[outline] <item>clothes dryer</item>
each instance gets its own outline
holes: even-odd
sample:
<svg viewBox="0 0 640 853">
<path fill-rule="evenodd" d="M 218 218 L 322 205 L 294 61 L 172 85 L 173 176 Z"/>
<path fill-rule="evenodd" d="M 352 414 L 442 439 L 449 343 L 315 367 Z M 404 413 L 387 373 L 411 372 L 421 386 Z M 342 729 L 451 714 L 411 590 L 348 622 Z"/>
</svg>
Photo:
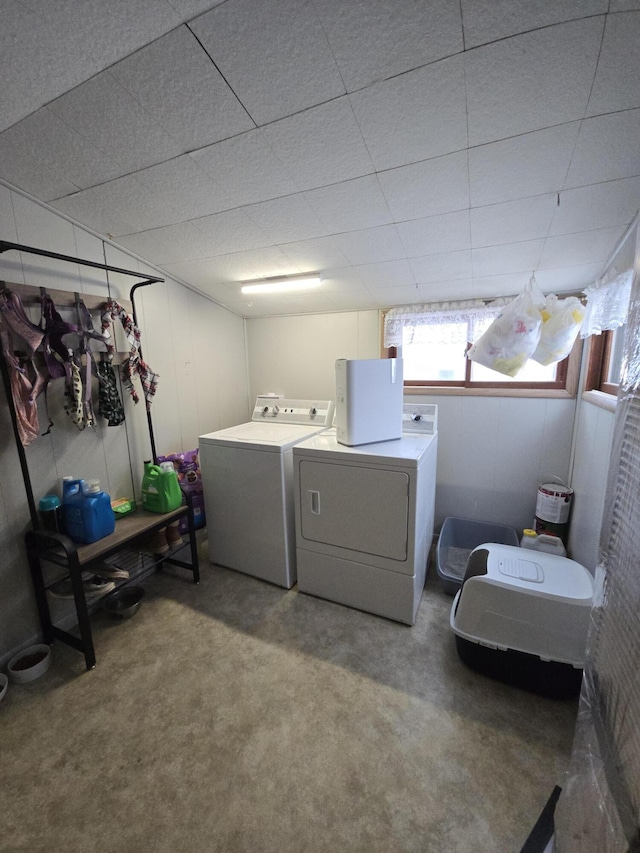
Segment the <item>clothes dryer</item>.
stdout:
<svg viewBox="0 0 640 853">
<path fill-rule="evenodd" d="M 296 523 L 296 545 L 299 591 L 308 593 L 410 625 L 414 624 L 426 577 L 427 563 L 433 534 L 437 449 L 437 412 L 435 406 L 404 406 L 403 423 L 405 431 L 400 439 L 352 447 L 338 443 L 335 430 L 327 430 L 293 447 Z"/>
<path fill-rule="evenodd" d="M 296 582 L 295 523 L 294 515 L 292 447 L 332 425 L 333 407 L 332 401 L 294 400 L 258 396 L 250 422 L 199 436 L 199 458 L 202 476 L 210 558 L 212 562 L 288 588 Z"/>
</svg>

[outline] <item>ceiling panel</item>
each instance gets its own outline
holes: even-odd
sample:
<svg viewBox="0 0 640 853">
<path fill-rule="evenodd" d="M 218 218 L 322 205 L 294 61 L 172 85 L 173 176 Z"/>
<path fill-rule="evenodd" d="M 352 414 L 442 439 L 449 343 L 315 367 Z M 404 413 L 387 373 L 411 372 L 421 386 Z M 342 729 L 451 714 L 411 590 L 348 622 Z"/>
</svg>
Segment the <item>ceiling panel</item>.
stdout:
<svg viewBox="0 0 640 853">
<path fill-rule="evenodd" d="M 597 62 L 605 17 L 596 17 L 542 29 L 466 52 L 465 57 L 469 111 L 469 142 L 475 145 L 582 118 L 587 104 Z"/>
<path fill-rule="evenodd" d="M 119 243 L 141 257 L 154 257 L 159 264 L 174 263 L 185 260 L 210 256 L 212 244 L 210 238 L 204 234 L 193 224 L 189 222 L 174 224 L 142 232 L 125 235 L 119 238 Z"/>
<path fill-rule="evenodd" d="M 190 155 L 201 168 L 214 179 L 225 200 L 225 208 L 231 208 L 294 193 L 299 189 L 282 163 L 264 138 L 261 130 L 253 130 L 194 152 Z"/>
<path fill-rule="evenodd" d="M 520 243 L 513 243 L 506 246 L 478 248 L 472 250 L 473 272 L 475 276 L 495 276 L 512 273 L 525 272 L 532 272 L 538 267 L 544 244 L 544 240 L 534 240 Z"/>
<path fill-rule="evenodd" d="M 118 82 L 171 137 L 179 142 L 181 151 L 193 150 L 253 128 L 255 124 L 190 30 L 183 25 L 110 68 L 110 72 Z"/>
<path fill-rule="evenodd" d="M 403 257 L 405 253 L 395 227 L 390 225 L 358 231 L 343 233 L 335 236 L 334 240 L 350 262 L 355 265 L 371 262 L 385 261 L 398 259 Z"/>
<path fill-rule="evenodd" d="M 471 209 L 471 241 L 474 248 L 517 242 L 534 238 L 546 238 L 557 204 L 557 194 L 546 194 L 503 203 L 479 207 Z"/>
<path fill-rule="evenodd" d="M 46 201 L 75 192 L 79 188 L 67 180 L 52 168 L 38 163 L 24 148 L 12 144 L 0 134 L 0 173 L 3 179 L 41 200 Z"/>
<path fill-rule="evenodd" d="M 473 207 L 497 203 L 557 191 L 561 188 L 570 165 L 580 126 L 577 121 L 564 125 L 469 149 L 469 174 L 471 201 Z"/>
<path fill-rule="evenodd" d="M 257 125 L 262 125 L 344 94 L 345 88 L 320 22 L 316 16 L 311 0 L 236 0 L 220 5 L 194 21 L 191 27 Z"/>
<path fill-rule="evenodd" d="M 324 270 L 324 280 L 326 284 L 327 271 L 334 267 L 348 266 L 348 262 L 344 254 L 336 244 L 332 237 L 322 237 L 314 239 L 281 244 L 280 248 L 302 271 L 306 272 L 320 270 Z"/>
<path fill-rule="evenodd" d="M 587 115 L 594 115 L 621 110 L 640 107 L 640 79 L 637 72 L 638 62 L 638 46 L 640 39 L 640 12 L 636 11 L 608 16 L 596 75 L 587 110 Z"/>
<path fill-rule="evenodd" d="M 357 270 L 367 288 L 392 287 L 408 285 L 415 285 L 416 278 L 409 261 L 405 259 L 393 260 L 376 263 L 370 263 L 357 266 Z"/>
<path fill-rule="evenodd" d="M 433 281 L 442 281 L 458 279 L 466 279 L 472 277 L 471 250 L 434 254 L 427 256 L 412 258 L 410 264 L 418 284 L 423 285 Z"/>
<path fill-rule="evenodd" d="M 372 173 L 374 169 L 366 146 L 347 97 L 343 97 L 274 123 L 263 129 L 264 137 L 279 159 L 286 164 L 291 176 L 301 190 L 310 189 Z"/>
<path fill-rule="evenodd" d="M 471 244 L 469 210 L 461 210 L 456 212 L 412 220 L 398 223 L 396 227 L 401 240 L 409 258 L 450 251 L 455 251 L 470 248 Z"/>
<path fill-rule="evenodd" d="M 378 176 L 381 188 L 394 217 L 397 222 L 459 210 L 467 209 L 469 205 L 469 186 L 467 160 L 467 152 L 465 151 L 382 172 Z"/>
<path fill-rule="evenodd" d="M 580 132 L 565 183 L 565 187 L 573 187 L 638 175 L 638 164 L 640 160 L 640 110 L 636 109 L 587 119 L 581 123 Z"/>
<path fill-rule="evenodd" d="M 305 197 L 321 221 L 332 233 L 336 233 L 392 223 L 392 216 L 375 174 L 363 177 L 345 181 L 305 192 Z"/>
<path fill-rule="evenodd" d="M 326 236 L 328 232 L 302 194 L 298 194 L 249 206 L 245 210 L 251 221 L 255 223 L 266 236 L 270 245 L 293 242 L 315 237 Z"/>
<path fill-rule="evenodd" d="M 214 212 L 227 209 L 231 204 L 228 192 L 189 155 L 183 155 L 136 172 L 135 176 L 137 180 L 153 193 L 175 212 L 175 222 L 201 217 Z"/>
<path fill-rule="evenodd" d="M 640 197 L 640 177 L 631 178 L 563 191 L 560 196 L 560 204 L 556 209 L 550 231 L 550 235 L 570 233 L 593 230 L 604 227 L 622 226 L 630 222 L 637 211 Z"/>
<path fill-rule="evenodd" d="M 572 0 L 554 0 L 553 4 L 545 0 L 529 0 L 525 3 L 515 3 L 511 0 L 462 0 L 462 8 L 466 49 L 499 39 L 583 17 L 606 13 L 608 9 L 608 0 L 581 0 L 580 4 Z"/>
<path fill-rule="evenodd" d="M 611 247 L 620 236 L 620 228 L 611 228 L 554 236 L 546 240 L 539 265 L 539 269 L 549 269 L 595 263 L 603 264 L 607 260 Z"/>
<path fill-rule="evenodd" d="M 316 7 L 348 91 L 353 91 L 376 81 L 383 80 L 459 52 L 463 49 L 462 32 L 459 5 L 445 0 L 395 0 L 391 3 L 386 0 L 369 0 L 365 3 L 340 0 L 323 0 Z"/>
<path fill-rule="evenodd" d="M 374 85 L 348 96 L 376 170 L 382 170 L 415 162 L 466 148 L 467 144 L 467 111 L 463 56 L 455 56 Z"/>
</svg>

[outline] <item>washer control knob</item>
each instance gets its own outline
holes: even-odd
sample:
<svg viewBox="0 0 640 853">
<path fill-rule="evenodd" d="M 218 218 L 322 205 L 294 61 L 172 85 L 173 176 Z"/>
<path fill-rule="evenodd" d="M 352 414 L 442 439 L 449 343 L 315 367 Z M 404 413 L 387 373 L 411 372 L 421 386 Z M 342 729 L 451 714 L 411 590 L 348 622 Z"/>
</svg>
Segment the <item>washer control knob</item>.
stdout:
<svg viewBox="0 0 640 853">
<path fill-rule="evenodd" d="M 316 416 L 317 412 L 317 408 L 313 407 L 312 407 L 309 412 L 310 417 L 313 418 Z"/>
<path fill-rule="evenodd" d="M 278 406 L 276 405 L 274 405 L 273 410 L 273 416 L 275 417 L 279 412 L 280 411 Z"/>
<path fill-rule="evenodd" d="M 264 416 L 269 413 L 269 408 L 268 406 L 264 406 L 262 410 L 263 417 Z"/>
<path fill-rule="evenodd" d="M 411 415 L 411 419 L 413 422 L 417 422 L 421 421 L 422 417 L 420 413 L 415 413 Z"/>
</svg>

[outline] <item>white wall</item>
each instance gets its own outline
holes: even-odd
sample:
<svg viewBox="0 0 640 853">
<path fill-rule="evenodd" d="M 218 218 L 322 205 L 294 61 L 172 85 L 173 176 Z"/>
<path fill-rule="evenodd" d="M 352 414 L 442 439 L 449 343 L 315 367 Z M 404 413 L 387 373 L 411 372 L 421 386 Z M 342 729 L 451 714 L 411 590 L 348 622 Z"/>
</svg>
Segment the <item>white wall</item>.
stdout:
<svg viewBox="0 0 640 853">
<path fill-rule="evenodd" d="M 582 400 L 576 421 L 575 461 L 571 485 L 574 490 L 574 495 L 570 523 L 569 548 L 572 558 L 593 570 L 597 562 L 600 531 L 605 502 L 605 494 L 615 418 L 615 413 Z"/>
<path fill-rule="evenodd" d="M 158 391 L 151 407 L 157 453 L 162 454 L 197 448 L 199 435 L 246 419 L 250 410 L 247 377 L 243 320 L 170 279 L 164 283 L 138 289 L 136 299 L 144 359 L 161 375 Z M 78 432 L 63 410 L 63 381 L 51 383 L 47 401 L 54 424 L 51 434 L 37 439 L 26 451 L 36 503 L 47 492 L 59 492 L 61 479 L 66 475 L 99 479 L 111 496 L 139 496 L 143 460 L 152 456 L 142 388 L 136 379 L 141 401 L 136 407 L 125 390 L 121 389 L 126 418 L 124 425 L 109 428 L 101 417 L 97 427 Z M 30 525 L 30 517 L 4 389 L 0 382 L 0 638 L 0 662 L 13 651 L 38 636 L 39 626 L 24 549 L 23 534 Z M 0 184 L 0 239 L 104 263 L 102 240 L 51 211 Z M 12 251 L 0 254 L 0 280 L 100 296 L 127 299 L 135 278 L 104 272 L 69 263 Z M 128 254 L 107 244 L 105 261 L 112 266 L 158 275 Z M 39 400 L 40 424 L 47 425 L 43 399 Z M 121 327 L 115 327 L 121 349 L 126 349 Z M 39 322 L 39 308 L 28 309 L 33 322 Z M 94 325 L 99 329 L 99 317 L 95 314 Z"/>
</svg>

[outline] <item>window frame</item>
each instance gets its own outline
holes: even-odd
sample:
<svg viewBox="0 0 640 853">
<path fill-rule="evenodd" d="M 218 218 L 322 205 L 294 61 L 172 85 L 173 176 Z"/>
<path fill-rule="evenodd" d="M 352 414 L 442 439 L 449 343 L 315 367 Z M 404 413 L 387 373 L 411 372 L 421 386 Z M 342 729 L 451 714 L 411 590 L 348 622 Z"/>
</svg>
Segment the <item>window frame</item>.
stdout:
<svg viewBox="0 0 640 853">
<path fill-rule="evenodd" d="M 467 396 L 559 397 L 572 398 L 577 397 L 583 345 L 583 340 L 577 337 L 571 352 L 564 360 L 558 363 L 557 376 L 555 382 L 512 382 L 506 381 L 486 382 L 472 381 L 470 377 L 472 361 L 465 358 L 465 380 L 435 380 L 431 382 L 419 380 L 403 380 L 405 394 L 443 394 L 447 395 L 456 394 Z M 381 349 L 382 357 L 390 358 L 397 357 L 399 348 L 394 346 L 383 348 L 382 331 L 384 327 L 384 312 L 381 324 Z M 466 350 L 472 345 L 468 341 Z"/>
<path fill-rule="evenodd" d="M 618 329 L 613 330 L 605 330 L 598 335 L 591 336 L 584 390 L 589 391 L 597 391 L 614 397 L 618 396 L 619 384 L 608 382 L 609 369 L 614 347 L 615 333 Z"/>
</svg>

